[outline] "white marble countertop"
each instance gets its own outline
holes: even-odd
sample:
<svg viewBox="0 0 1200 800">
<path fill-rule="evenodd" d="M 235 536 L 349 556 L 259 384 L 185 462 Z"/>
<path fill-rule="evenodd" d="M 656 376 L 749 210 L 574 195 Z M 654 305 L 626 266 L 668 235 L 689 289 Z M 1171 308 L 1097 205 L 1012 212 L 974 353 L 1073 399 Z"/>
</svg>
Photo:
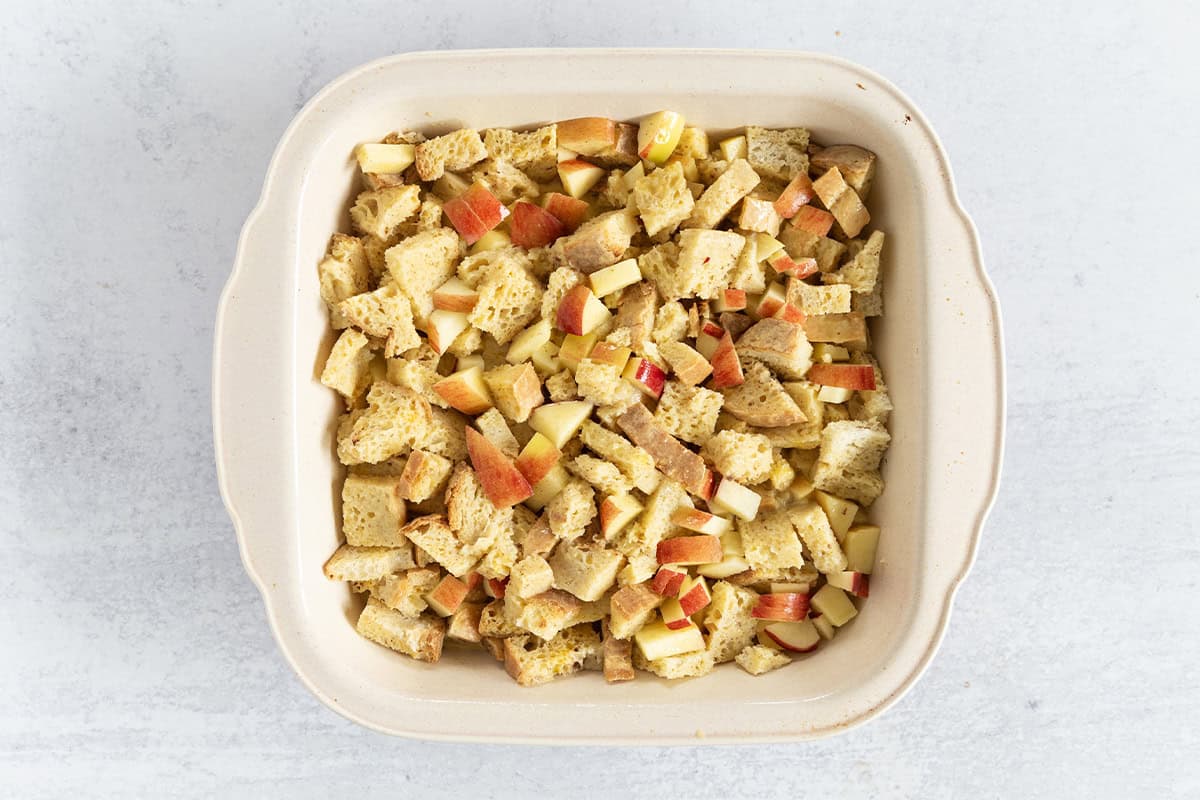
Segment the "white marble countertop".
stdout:
<svg viewBox="0 0 1200 800">
<path fill-rule="evenodd" d="M 1200 614 L 1197 610 L 1200 387 L 1193 348 L 1200 330 L 1200 253 L 1188 227 L 1200 204 L 1194 76 L 1199 68 L 1196 13 L 1125 3 L 1075 4 L 1075 11 L 1019 0 L 965 15 L 957 2 L 919 3 L 891 13 L 884 4 L 617 2 L 587 10 L 566 4 L 358 2 L 341 11 L 328 3 L 69 3 L 58 0 L 9 10 L 0 26 L 0 434 L 0 541 L 6 562 L 0 587 L 0 797 L 134 796 L 323 797 L 377 790 L 412 797 L 602 796 L 909 797 L 1194 797 L 1200 794 Z M 912 96 L 941 132 L 1003 303 L 1009 359 L 1010 425 L 1004 486 L 939 657 L 913 692 L 881 720 L 842 738 L 799 746 L 584 750 L 438 744 L 389 739 L 356 727 L 324 707 L 301 686 L 275 648 L 215 487 L 209 411 L 210 340 L 217 298 L 276 139 L 304 99 L 346 68 L 391 52 L 433 48 L 610 44 L 818 49 L 882 71 Z"/>
</svg>

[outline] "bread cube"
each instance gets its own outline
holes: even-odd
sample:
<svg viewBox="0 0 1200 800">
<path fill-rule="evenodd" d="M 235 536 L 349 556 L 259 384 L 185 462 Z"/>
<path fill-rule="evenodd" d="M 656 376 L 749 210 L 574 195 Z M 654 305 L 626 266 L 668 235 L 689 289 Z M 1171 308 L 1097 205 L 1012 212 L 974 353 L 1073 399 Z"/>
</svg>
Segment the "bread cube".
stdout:
<svg viewBox="0 0 1200 800">
<path fill-rule="evenodd" d="M 866 471 L 877 469 L 891 438 L 887 431 L 881 425 L 869 422 L 847 421 L 828 423 L 823 430 L 819 460 L 843 470 Z"/>
<path fill-rule="evenodd" d="M 821 275 L 825 284 L 846 284 L 856 293 L 871 293 L 875 289 L 880 273 L 880 257 L 886 235 L 881 231 L 873 231 L 865 243 L 855 240 L 849 244 L 851 257 L 840 269 Z"/>
<path fill-rule="evenodd" d="M 554 587 L 554 573 L 549 563 L 541 555 L 527 555 L 516 563 L 511 572 L 509 582 L 506 588 L 506 596 L 510 592 L 520 599 L 527 599 L 547 591 Z"/>
<path fill-rule="evenodd" d="M 622 435 L 606 429 L 592 421 L 585 421 L 580 430 L 580 438 L 584 444 L 595 453 L 616 466 L 641 491 L 647 493 L 653 492 L 661 480 L 651 456 L 631 443 Z"/>
<path fill-rule="evenodd" d="M 422 321 L 427 319 L 434 309 L 432 296 L 434 291 L 454 275 L 456 266 L 464 251 L 463 241 L 451 228 L 438 228 L 416 233 L 386 250 L 385 259 L 387 271 L 398 288 L 408 299 L 412 305 L 414 317 Z"/>
<path fill-rule="evenodd" d="M 400 532 L 407 519 L 405 503 L 401 493 L 401 478 L 397 476 L 371 476 L 349 475 L 344 482 L 342 492 L 343 533 L 348 543 L 355 546 L 401 547 L 407 545 L 407 541 Z"/>
<path fill-rule="evenodd" d="M 320 295 L 330 310 L 332 326 L 336 329 L 345 328 L 350 324 L 337 309 L 338 304 L 349 297 L 368 291 L 371 272 L 363 242 L 357 238 L 336 232 L 331 239 L 328 253 L 318 266 Z"/>
<path fill-rule="evenodd" d="M 468 457 L 465 439 L 465 417 L 457 411 L 433 407 L 428 421 L 419 432 L 413 444 L 413 448 L 419 448 L 455 461 L 460 461 Z"/>
<path fill-rule="evenodd" d="M 503 416 L 497 408 L 492 408 L 475 418 L 476 428 L 503 453 L 510 458 L 515 458 L 520 450 L 520 445 L 505 421 Z"/>
<path fill-rule="evenodd" d="M 386 339 L 384 352 L 386 357 L 394 357 L 421 344 L 421 340 L 416 331 L 410 302 L 393 283 L 374 291 L 353 296 L 342 301 L 338 307 L 339 312 L 351 323 L 370 336 Z"/>
<path fill-rule="evenodd" d="M 847 246 L 833 239 L 817 235 L 791 225 L 782 226 L 777 238 L 785 247 L 786 251 L 793 259 L 806 258 L 813 258 L 817 261 L 818 269 L 823 273 L 828 273 L 836 269 L 847 251 Z"/>
<path fill-rule="evenodd" d="M 653 418 L 668 432 L 685 441 L 695 444 L 702 444 L 713 434 L 724 399 L 720 393 L 698 386 L 689 386 L 675 380 L 668 379 Z"/>
<path fill-rule="evenodd" d="M 538 643 L 528 636 L 516 636 L 505 639 L 503 647 L 506 672 L 521 686 L 536 686 L 577 671 L 589 660 L 599 657 L 602 645 L 598 636 L 590 624 L 582 624 L 561 632 L 548 641 Z"/>
<path fill-rule="evenodd" d="M 503 365 L 487 371 L 483 376 L 496 407 L 507 418 L 518 423 L 527 421 L 533 409 L 541 405 L 544 401 L 540 381 L 532 364 L 528 362 L 514 365 Z"/>
<path fill-rule="evenodd" d="M 809 162 L 807 151 L 810 137 L 808 129 L 796 128 L 781 130 L 771 130 L 756 126 L 747 126 L 746 131 L 748 158 L 749 162 L 760 175 L 787 182 L 797 175 L 808 172 Z"/>
<path fill-rule="evenodd" d="M 460 172 L 487 158 L 488 152 L 477 130 L 464 128 L 430 140 L 417 145 L 415 151 L 415 164 L 420 179 L 424 181 L 438 180 L 446 171 Z"/>
<path fill-rule="evenodd" d="M 756 573 L 765 576 L 779 575 L 785 569 L 803 567 L 804 561 L 801 543 L 786 510 L 778 509 L 759 516 L 751 522 L 739 522 L 738 528 L 742 538 L 745 559 Z"/>
<path fill-rule="evenodd" d="M 745 485 L 752 485 L 766 480 L 772 470 L 773 452 L 769 439 L 761 434 L 739 432 L 731 430 L 722 430 L 706 440 L 700 453 L 711 462 L 720 474 Z"/>
<path fill-rule="evenodd" d="M 577 270 L 570 267 L 560 267 L 551 272 L 547 280 L 547 285 L 541 300 L 541 318 L 550 320 L 553 326 L 556 321 L 558 307 L 568 292 L 576 286 L 586 282 L 586 276 Z"/>
<path fill-rule="evenodd" d="M 551 259 L 559 266 L 570 266 L 586 274 L 619 262 L 629 247 L 633 237 L 640 229 L 636 216 L 630 209 L 618 209 L 600 215 L 586 222 L 569 236 L 559 238 L 551 248 Z"/>
<path fill-rule="evenodd" d="M 561 540 L 568 541 L 582 536 L 588 525 L 597 514 L 593 488 L 588 483 L 577 478 L 572 478 L 563 489 L 548 503 L 547 510 L 550 527 L 555 536 Z"/>
<path fill-rule="evenodd" d="M 805 546 L 814 566 L 824 575 L 844 571 L 847 567 L 847 560 L 825 513 L 819 505 L 813 502 L 806 502 L 788 509 L 788 517 Z"/>
<path fill-rule="evenodd" d="M 408 570 L 402 573 L 385 576 L 373 584 L 370 589 L 371 597 L 407 617 L 417 617 L 429 607 L 425 596 L 437 586 L 441 576 L 440 571 L 433 568 L 419 568 Z"/>
<path fill-rule="evenodd" d="M 791 664 L 791 658 L 784 653 L 759 644 L 755 644 L 742 649 L 734 659 L 739 666 L 751 675 L 760 675 Z"/>
<path fill-rule="evenodd" d="M 811 365 L 812 348 L 802 327 L 798 324 L 775 318 L 766 318 L 759 321 L 742 334 L 736 344 L 737 354 L 744 359 L 756 359 L 768 365 L 783 377 L 792 378 L 802 378 Z"/>
<path fill-rule="evenodd" d="M 355 328 L 347 328 L 341 334 L 331 350 L 322 372 L 320 380 L 322 384 L 337 391 L 348 400 L 358 397 L 365 391 L 371 379 L 370 367 L 373 356 L 368 337 Z"/>
<path fill-rule="evenodd" d="M 554 587 L 566 591 L 583 601 L 596 601 L 615 583 L 616 577 L 624 559 L 621 553 L 592 543 L 582 543 L 578 540 L 561 543 L 547 560 L 554 573 Z"/>
<path fill-rule="evenodd" d="M 846 285 L 835 285 L 815 286 L 794 278 L 789 278 L 787 290 L 787 301 L 798 308 L 807 316 L 847 313 L 851 311 L 851 288 Z"/>
<path fill-rule="evenodd" d="M 652 341 L 661 346 L 668 342 L 680 342 L 686 335 L 688 324 L 688 313 L 678 301 L 672 301 L 663 304 L 656 313 L 652 336 Z"/>
<path fill-rule="evenodd" d="M 745 244 L 745 239 L 741 235 L 728 231 L 704 230 L 685 230 L 679 236 L 680 249 L 676 269 L 675 283 L 682 296 L 710 298 L 727 285 L 729 277 Z"/>
<path fill-rule="evenodd" d="M 744 369 L 744 383 L 722 390 L 724 397 L 724 412 L 753 426 L 763 428 L 778 428 L 804 422 L 805 416 L 796 403 L 780 383 L 763 364 L 757 361 L 748 361 Z"/>
<path fill-rule="evenodd" d="M 343 464 L 378 463 L 398 454 L 403 454 L 418 444 L 416 437 L 426 431 L 432 416 L 429 404 L 409 389 L 395 386 L 383 381 L 376 381 L 367 393 L 367 409 L 359 409 L 343 418 L 338 430 L 338 455 Z"/>
<path fill-rule="evenodd" d="M 620 368 L 614 364 L 594 361 L 590 358 L 584 358 L 580 362 L 575 372 L 574 378 L 579 396 L 598 405 L 611 405 L 627 395 L 624 381 L 622 381 Z"/>
<path fill-rule="evenodd" d="M 579 397 L 578 388 L 573 374 L 568 370 L 563 370 L 546 379 L 545 385 L 550 396 L 551 402 L 561 402 L 574 400 Z"/>
<path fill-rule="evenodd" d="M 653 237 L 663 232 L 670 233 L 692 213 L 695 203 L 688 188 L 682 165 L 676 162 L 655 170 L 636 181 L 632 190 L 633 201 L 643 222 L 647 235 Z"/>
<path fill-rule="evenodd" d="M 715 663 L 723 663 L 731 660 L 746 647 L 753 643 L 756 632 L 756 621 L 750 614 L 757 602 L 757 596 L 753 591 L 733 585 L 721 579 L 711 586 L 711 601 L 704 619 L 704 626 L 709 633 L 706 651 L 710 654 Z"/>
<path fill-rule="evenodd" d="M 419 503 L 440 492 L 451 474 L 453 463 L 448 459 L 430 452 L 418 449 L 411 453 L 400 476 L 398 487 L 400 496 L 409 501 Z"/>
<path fill-rule="evenodd" d="M 646 353 L 647 342 L 651 338 L 655 325 L 655 317 L 658 305 L 657 293 L 653 285 L 645 280 L 626 287 L 621 291 L 613 323 L 615 329 L 623 328 L 628 331 L 629 341 L 628 346 L 640 353 Z"/>
<path fill-rule="evenodd" d="M 445 635 L 445 624 L 443 620 L 432 617 L 407 617 L 372 598 L 368 600 L 356 624 L 356 629 L 359 634 L 376 643 L 419 660 L 435 663 L 440 659 Z"/>
<path fill-rule="evenodd" d="M 501 258 L 491 266 L 478 282 L 477 288 L 479 299 L 469 315 L 469 321 L 472 326 L 491 334 L 500 345 L 506 344 L 527 325 L 536 319 L 541 308 L 542 286 L 516 258 Z"/>
<path fill-rule="evenodd" d="M 639 648 L 635 648 L 633 658 L 635 666 L 666 679 L 676 679 L 705 676 L 712 671 L 716 663 L 712 654 L 708 649 L 650 660 L 645 659 Z"/>
<path fill-rule="evenodd" d="M 637 258 L 639 270 L 643 277 L 652 284 L 668 306 L 673 301 L 688 295 L 679 274 L 679 245 L 672 240 L 658 245 L 640 254 Z M 656 330 L 658 326 L 656 317 Z"/>
<path fill-rule="evenodd" d="M 854 353 L 851 357 L 851 362 L 857 364 L 869 364 L 873 366 L 876 390 L 858 390 L 851 398 L 848 404 L 850 414 L 855 421 L 870 422 L 886 425 L 893 407 L 882 373 L 877 362 L 873 357 L 860 353 Z"/>
<path fill-rule="evenodd" d="M 502 204 L 511 206 L 517 199 L 535 200 L 540 192 L 538 183 L 523 171 L 507 161 L 494 159 L 488 159 L 474 167 L 470 174 L 472 181 L 483 183 Z"/>
<path fill-rule="evenodd" d="M 340 546 L 324 565 L 323 570 L 328 579 L 342 581 L 375 581 L 387 576 L 416 566 L 411 547 L 406 541 L 401 547 L 360 547 L 347 544 Z"/>
<path fill-rule="evenodd" d="M 714 228 L 734 207 L 737 203 L 759 184 L 761 178 L 746 159 L 736 159 L 716 178 L 695 203 L 692 213 L 681 225 L 685 228 L 696 228 L 709 229 Z M 714 161 L 700 162 L 699 166 L 706 165 L 715 166 Z"/>
<path fill-rule="evenodd" d="M 566 628 L 577 623 L 583 607 L 582 602 L 569 593 L 558 589 L 551 589 L 522 601 L 514 596 L 505 595 L 505 613 L 519 629 L 530 632 L 542 639 L 549 640 Z"/>
<path fill-rule="evenodd" d="M 813 182 L 813 188 L 823 204 L 833 216 L 847 237 L 855 238 L 870 221 L 870 215 L 855 190 L 846 183 L 838 167 L 834 166 Z"/>
<path fill-rule="evenodd" d="M 363 192 L 359 194 L 354 205 L 350 210 L 350 216 L 355 230 L 384 241 L 392 239 L 397 233 L 401 224 L 413 217 L 420 205 L 420 187 L 415 185 L 402 185 Z"/>
<path fill-rule="evenodd" d="M 612 463 L 584 454 L 582 454 L 566 463 L 566 468 L 573 474 L 586 481 L 602 493 L 608 495 L 626 494 L 632 487 L 632 482 Z"/>
<path fill-rule="evenodd" d="M 556 177 L 557 159 L 557 134 L 555 125 L 550 125 L 528 132 L 518 132 L 506 129 L 488 129 L 483 132 L 483 140 L 488 157 L 494 160 L 508 162 L 539 182 L 550 182 Z"/>
</svg>

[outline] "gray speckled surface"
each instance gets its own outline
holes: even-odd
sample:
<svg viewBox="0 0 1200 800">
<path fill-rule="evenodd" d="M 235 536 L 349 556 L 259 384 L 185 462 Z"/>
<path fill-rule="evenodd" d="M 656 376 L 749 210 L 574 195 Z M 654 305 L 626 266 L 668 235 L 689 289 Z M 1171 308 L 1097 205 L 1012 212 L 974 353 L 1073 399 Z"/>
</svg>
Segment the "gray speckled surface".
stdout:
<svg viewBox="0 0 1200 800">
<path fill-rule="evenodd" d="M 1197 157 L 1197 13 L 1105 3 L 1074 6 L 1017 1 L 965 18 L 954 3 L 918 4 L 897 13 L 873 4 L 744 3 L 604 3 L 605 12 L 521 3 L 359 3 L 341 14 L 330 4 L 53 3 L 7 9 L 0 30 L 0 365 L 0 544 L 0 796 L 326 796 L 371 790 L 406 796 L 648 796 L 752 794 L 757 797 L 1120 797 L 1200 794 L 1200 647 L 1197 605 L 1200 384 L 1195 371 L 1200 272 L 1188 216 L 1200 208 Z M 215 487 L 209 412 L 209 359 L 214 310 L 243 218 L 255 202 L 270 152 L 294 111 L 322 84 L 359 62 L 400 50 L 459 47 L 614 44 L 791 47 L 826 51 L 863 62 L 895 80 L 927 113 L 943 137 L 1004 304 L 1010 368 L 1010 434 L 1005 484 L 939 657 L 916 689 L 884 718 L 843 738 L 801 746 L 577 750 L 435 744 L 382 738 L 342 720 L 309 695 L 277 654 Z"/>
</svg>

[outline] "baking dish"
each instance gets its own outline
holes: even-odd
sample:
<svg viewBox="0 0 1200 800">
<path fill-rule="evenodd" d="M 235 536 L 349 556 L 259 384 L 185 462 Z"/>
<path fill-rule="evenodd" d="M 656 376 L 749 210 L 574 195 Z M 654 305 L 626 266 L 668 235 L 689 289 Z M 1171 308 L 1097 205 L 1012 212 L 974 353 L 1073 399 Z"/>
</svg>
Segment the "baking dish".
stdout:
<svg viewBox="0 0 1200 800">
<path fill-rule="evenodd" d="M 470 51 L 404 54 L 369 63 L 342 76 L 318 93 L 294 119 L 274 153 L 259 203 L 246 222 L 217 317 L 213 385 L 215 443 L 220 488 L 237 530 L 245 567 L 263 595 L 274 636 L 299 677 L 322 701 L 346 717 L 383 732 L 435 739 L 614 744 L 812 739 L 846 730 L 879 714 L 898 700 L 928 665 L 945 630 L 954 593 L 971 566 L 983 521 L 996 493 L 1002 452 L 1004 410 L 1003 357 L 999 311 L 972 223 L 959 205 L 945 154 L 927 121 L 893 85 L 862 67 L 824 55 L 792 52 L 610 49 Z M 880 166 L 870 203 L 875 223 L 889 235 L 885 255 L 885 316 L 873 323 L 876 345 L 895 403 L 892 446 L 884 468 L 887 489 L 872 511 L 883 532 L 870 602 L 832 644 L 789 667 L 757 678 L 729 666 L 701 679 L 669 683 L 644 674 L 628 685 L 606 686 L 598 673 L 585 673 L 534 689 L 518 688 L 484 652 L 449 649 L 437 666 L 410 660 L 360 638 L 352 628 L 359 606 L 344 584 L 326 581 L 320 566 L 337 545 L 339 468 L 330 445 L 340 401 L 316 379 L 333 339 L 318 292 L 316 268 L 331 231 L 347 229 L 346 208 L 356 189 L 353 145 L 406 127 L 436 133 L 459 127 L 526 126 L 587 114 L 633 119 L 669 107 L 713 132 L 753 124 L 809 127 L 818 143 L 856 142 L 877 152 Z"/>
</svg>

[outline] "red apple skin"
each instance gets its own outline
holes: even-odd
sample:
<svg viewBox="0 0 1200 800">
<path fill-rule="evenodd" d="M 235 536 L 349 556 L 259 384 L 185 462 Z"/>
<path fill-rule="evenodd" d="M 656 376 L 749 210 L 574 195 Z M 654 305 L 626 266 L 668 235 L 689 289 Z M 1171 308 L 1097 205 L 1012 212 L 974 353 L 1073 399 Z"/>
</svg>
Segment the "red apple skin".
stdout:
<svg viewBox="0 0 1200 800">
<path fill-rule="evenodd" d="M 797 261 L 782 251 L 769 258 L 768 262 L 777 273 L 789 275 L 799 279 L 804 279 L 819 272 L 816 260 L 812 258 L 802 258 Z"/>
<path fill-rule="evenodd" d="M 482 574 L 476 571 L 471 571 L 463 579 L 469 591 L 471 591 L 482 584 L 483 580 Z"/>
<path fill-rule="evenodd" d="M 663 566 L 656 574 L 651 584 L 651 589 L 658 594 L 665 597 L 673 597 L 678 595 L 680 587 L 687 576 L 685 572 L 673 570 Z"/>
<path fill-rule="evenodd" d="M 438 612 L 452 613 L 460 607 L 469 591 L 468 585 L 451 575 L 446 575 L 429 595 L 429 600 L 442 608 Z"/>
<path fill-rule="evenodd" d="M 766 318 L 775 314 L 786 302 L 778 296 L 769 291 L 764 293 L 756 309 L 756 313 L 759 318 Z"/>
<path fill-rule="evenodd" d="M 775 318 L 780 319 L 797 324 L 803 325 L 807 318 L 801 310 L 791 303 L 786 303 L 772 315 Z"/>
<path fill-rule="evenodd" d="M 668 617 L 670 613 L 665 606 L 662 613 L 665 626 L 669 629 L 676 630 L 688 627 L 692 623 L 688 615 L 684 611 L 679 618 L 669 619 Z"/>
<path fill-rule="evenodd" d="M 519 201 L 512 208 L 511 237 L 513 244 L 529 249 L 547 246 L 565 233 L 565 226 L 561 221 L 547 210 L 526 201 Z"/>
<path fill-rule="evenodd" d="M 443 211 L 450 220 L 455 229 L 462 235 L 467 244 L 473 244 L 486 233 L 496 227 L 507 215 L 507 210 L 493 194 L 482 183 L 474 183 L 461 195 L 444 204 Z"/>
<path fill-rule="evenodd" d="M 503 599 L 505 595 L 506 587 L 509 579 L 507 577 L 501 579 L 495 578 L 487 579 L 485 584 L 486 588 L 486 593 L 491 597 L 495 599 Z"/>
<path fill-rule="evenodd" d="M 711 384 L 714 389 L 732 387 L 744 383 L 744 374 L 730 334 L 725 332 L 710 360 L 713 367 L 713 372 Z"/>
<path fill-rule="evenodd" d="M 790 219 L 796 215 L 800 208 L 810 202 L 815 195 L 811 180 L 806 173 L 801 173 L 792 180 L 774 203 L 775 210 L 783 219 Z"/>
<path fill-rule="evenodd" d="M 810 205 L 806 205 L 801 207 L 791 221 L 791 225 L 817 236 L 826 236 L 831 229 L 835 218 L 828 212 Z"/>
<path fill-rule="evenodd" d="M 867 598 L 869 595 L 869 576 L 863 573 L 849 571 L 841 573 L 836 582 L 832 580 L 829 582 L 852 595 L 861 598 Z"/>
<path fill-rule="evenodd" d="M 796 647 L 784 638 L 778 636 L 767 627 L 763 632 L 783 649 L 790 652 L 803 653 L 811 652 L 819 646 L 820 638 L 810 646 L 805 648 Z"/>
<path fill-rule="evenodd" d="M 545 210 L 558 219 L 563 225 L 567 232 L 572 232 L 584 222 L 589 212 L 590 207 L 586 201 L 555 192 L 546 195 L 545 204 Z"/>
<path fill-rule="evenodd" d="M 706 335 L 710 336 L 719 340 L 726 332 L 723 328 L 714 322 L 709 320 L 704 322 L 701 328 L 701 332 Z"/>
<path fill-rule="evenodd" d="M 561 452 L 545 437 L 541 434 L 535 434 L 518 455 L 513 464 L 531 486 L 536 486 L 553 468 L 561 458 Z"/>
<path fill-rule="evenodd" d="M 875 390 L 876 386 L 873 366 L 869 365 L 816 363 L 810 368 L 806 377 L 810 382 L 852 390 L 868 391 Z"/>
<path fill-rule="evenodd" d="M 583 335 L 583 321 L 584 309 L 589 298 L 592 294 L 590 288 L 583 284 L 579 284 L 568 291 L 559 304 L 556 316 L 556 326 L 564 332 L 576 335 Z"/>
<path fill-rule="evenodd" d="M 750 615 L 755 618 L 778 621 L 799 621 L 805 618 L 809 609 L 809 595 L 800 593 L 778 593 L 761 595 Z"/>
<path fill-rule="evenodd" d="M 444 310 L 463 313 L 469 312 L 473 310 L 478 301 L 478 294 L 474 293 L 465 295 L 446 293 L 435 291 L 432 296 L 434 308 L 438 310 Z"/>
<path fill-rule="evenodd" d="M 680 536 L 660 541 L 657 546 L 657 558 L 660 564 L 703 564 L 720 562 L 724 556 L 723 550 L 719 537 L 710 535 Z"/>
<path fill-rule="evenodd" d="M 638 358 L 630 362 L 633 367 L 631 371 L 627 366 L 625 376 L 641 389 L 645 393 L 652 397 L 657 398 L 661 397 L 665 384 L 666 377 L 664 371 L 654 363 L 644 358 Z"/>
<path fill-rule="evenodd" d="M 615 146 L 618 141 L 618 128 L 615 120 L 598 117 L 582 117 L 560 121 L 556 124 L 558 145 L 582 155 L 595 155 L 610 147 Z"/>
<path fill-rule="evenodd" d="M 496 508 L 510 507 L 527 499 L 534 493 L 529 482 L 497 446 L 469 425 L 465 430 L 469 457 L 485 493 Z"/>
<path fill-rule="evenodd" d="M 702 577 L 690 589 L 679 596 L 679 602 L 685 614 L 689 617 L 711 603 L 711 596 Z"/>
<path fill-rule="evenodd" d="M 711 499 L 718 481 L 718 476 L 712 470 L 708 470 L 704 480 L 695 493 L 698 496 L 707 501 Z"/>
<path fill-rule="evenodd" d="M 746 293 L 744 290 L 732 289 L 724 289 L 719 297 L 720 307 L 720 311 L 737 311 L 745 309 L 747 304 Z"/>
</svg>

